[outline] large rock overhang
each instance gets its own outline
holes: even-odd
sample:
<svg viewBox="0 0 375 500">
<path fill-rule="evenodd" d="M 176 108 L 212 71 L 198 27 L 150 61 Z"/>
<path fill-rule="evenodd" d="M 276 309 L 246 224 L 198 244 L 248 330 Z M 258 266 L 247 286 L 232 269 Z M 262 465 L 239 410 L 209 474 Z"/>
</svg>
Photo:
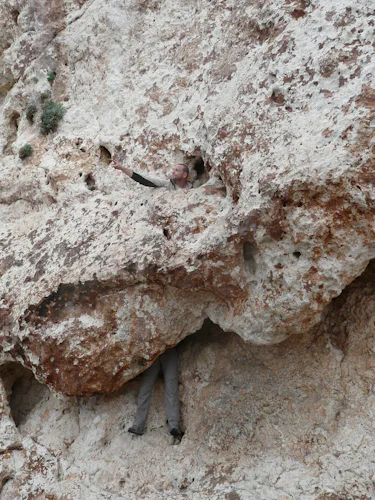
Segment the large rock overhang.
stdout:
<svg viewBox="0 0 375 500">
<path fill-rule="evenodd" d="M 125 5 L 77 2 L 68 10 L 55 0 L 44 14 L 25 4 L 16 20 L 7 2 L 3 0 L 7 40 L 2 55 L 0 145 L 4 152 L 0 167 L 1 249 L 1 300 L 0 305 L 2 360 L 15 360 L 32 369 L 38 378 L 59 393 L 84 395 L 112 391 L 147 367 L 164 350 L 199 329 L 207 316 L 226 331 L 234 331 L 247 341 L 259 344 L 278 343 L 289 335 L 304 332 L 318 321 L 325 306 L 361 273 L 375 255 L 374 214 L 374 44 L 372 34 L 373 8 L 365 1 L 354 12 L 349 0 L 333 5 L 321 2 L 211 3 L 198 10 L 191 5 L 163 2 L 169 16 L 159 3 L 134 1 Z M 172 162 L 201 156 L 210 170 L 209 182 L 188 192 L 150 191 L 107 166 L 103 151 L 141 172 L 164 176 Z M 37 100 L 47 85 L 54 100 L 63 102 L 68 111 L 55 134 L 45 137 L 24 118 L 27 105 Z M 17 157 L 18 148 L 26 142 L 33 144 L 34 155 L 23 163 Z M 48 70 L 57 73 L 52 87 L 46 78 Z M 38 35 L 29 29 L 37 21 Z"/>
</svg>

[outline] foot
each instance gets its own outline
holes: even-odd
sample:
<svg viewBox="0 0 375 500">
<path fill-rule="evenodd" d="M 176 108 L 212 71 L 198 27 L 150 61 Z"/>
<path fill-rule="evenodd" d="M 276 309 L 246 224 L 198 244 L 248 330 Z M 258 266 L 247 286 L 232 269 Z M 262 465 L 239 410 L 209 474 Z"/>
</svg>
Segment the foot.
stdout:
<svg viewBox="0 0 375 500">
<path fill-rule="evenodd" d="M 170 433 L 171 435 L 180 439 L 182 438 L 183 434 L 183 433 L 179 427 L 174 427 L 170 429 Z"/>
<path fill-rule="evenodd" d="M 143 435 L 145 430 L 137 426 L 131 426 L 128 430 L 128 432 L 137 435 Z"/>
</svg>

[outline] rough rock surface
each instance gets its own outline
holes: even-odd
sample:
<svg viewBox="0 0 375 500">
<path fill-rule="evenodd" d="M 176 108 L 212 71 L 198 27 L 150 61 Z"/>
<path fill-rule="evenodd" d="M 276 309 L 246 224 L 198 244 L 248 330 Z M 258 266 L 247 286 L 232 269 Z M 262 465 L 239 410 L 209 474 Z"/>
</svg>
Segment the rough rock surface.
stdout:
<svg viewBox="0 0 375 500">
<path fill-rule="evenodd" d="M 69 398 L 55 395 L 35 380 L 29 371 L 11 363 L 2 373 L 14 418 L 22 438 L 20 449 L 6 453 L 0 480 L 5 484 L 0 495 L 1 500 L 32 498 L 67 500 L 86 499 L 140 499 L 249 500 L 369 500 L 374 498 L 375 448 L 374 432 L 375 336 L 374 328 L 375 294 L 375 262 L 371 267 L 326 309 L 324 320 L 308 332 L 272 346 L 255 346 L 244 342 L 238 335 L 225 333 L 216 325 L 206 322 L 202 330 L 184 340 L 177 348 L 180 356 L 182 417 L 186 432 L 180 446 L 173 446 L 166 426 L 162 381 L 156 383 L 147 432 L 143 437 L 134 437 L 126 431 L 134 415 L 139 382 L 136 378 L 114 393 L 86 398 Z"/>
<path fill-rule="evenodd" d="M 199 329 L 206 317 L 225 329 L 257 344 L 269 344 L 307 330 L 318 321 L 323 307 L 360 273 L 375 254 L 373 194 L 373 129 L 375 93 L 373 87 L 373 2 L 300 1 L 244 2 L 99 2 L 14 2 L 2 0 L 4 49 L 0 141 L 4 154 L 1 167 L 2 268 L 0 309 L 4 357 L 22 362 L 42 381 L 61 393 L 82 395 L 115 390 L 155 359 L 164 349 Z M 188 193 L 151 192 L 108 166 L 110 155 L 139 170 L 164 175 L 173 160 L 202 158 L 210 177 L 206 183 Z M 41 101 L 48 92 L 68 110 L 56 133 L 43 137 L 39 130 Z M 16 152 L 27 141 L 35 148 L 32 156 L 22 162 Z M 39 108 L 32 125 L 26 118 L 25 110 L 31 102 Z M 52 83 L 46 78 L 50 71 L 57 75 Z"/>
<path fill-rule="evenodd" d="M 271 488 L 248 498 L 299 498 L 295 479 L 284 476 L 280 494 L 263 478 L 266 470 L 308 478 L 301 488 L 306 498 L 333 498 L 324 489 L 371 498 L 371 424 L 341 398 L 351 398 L 369 413 L 371 396 L 364 402 L 363 376 L 341 360 L 347 346 L 341 332 L 358 322 L 360 346 L 353 330 L 351 363 L 372 377 L 371 356 L 362 350 L 371 337 L 365 305 L 346 323 L 333 314 L 319 323 L 322 313 L 375 256 L 374 163 L 375 84 L 374 79 L 374 5 L 370 0 L 271 0 L 201 1 L 105 0 L 0 0 L 0 345 L 0 363 L 4 365 L 4 388 L 0 383 L 0 450 L 5 450 L 1 483 L 5 493 L 17 487 L 38 494 L 36 461 L 42 460 L 40 484 L 55 483 L 67 461 L 84 461 L 85 448 L 97 454 L 96 436 L 66 424 L 63 415 L 79 413 L 87 400 L 58 399 L 33 381 L 31 387 L 41 398 L 35 419 L 20 419 L 22 438 L 13 424 L 6 396 L 21 364 L 57 395 L 83 396 L 121 391 L 86 402 L 88 422 L 96 411 L 119 416 L 133 411 L 133 382 L 124 389 L 119 389 L 143 370 L 162 352 L 200 329 L 207 317 L 222 330 L 223 340 L 202 351 L 202 372 L 207 388 L 190 388 L 195 360 L 193 339 L 182 348 L 186 427 L 197 435 L 169 454 L 157 437 L 154 464 L 167 463 L 186 446 L 186 470 L 197 470 L 196 498 L 204 498 L 203 464 L 193 465 L 199 432 L 207 439 L 207 464 L 214 464 L 218 448 L 224 464 L 237 458 L 236 492 L 221 484 L 218 494 L 238 495 L 259 483 Z M 190 164 L 194 190 L 174 193 L 141 187 L 108 165 L 112 157 L 142 173 L 165 176 L 171 164 L 183 160 Z M 263 368 L 257 382 L 266 399 L 283 408 L 281 436 L 261 403 L 254 411 L 254 362 L 267 366 L 268 355 L 275 365 L 272 376 Z M 67 109 L 57 131 L 45 136 L 40 133 L 41 104 L 50 97 Z M 346 449 L 353 474 L 314 482 L 319 457 L 332 472 Z M 130 443 L 125 454 L 121 438 L 115 443 L 131 471 L 145 458 L 148 445 Z M 55 423 L 61 415 L 61 435 L 32 438 L 43 431 L 32 429 L 39 419 Z M 327 348 L 320 330 L 329 319 L 338 344 Z M 67 434 L 83 442 L 70 457 L 63 445 Z M 129 485 L 129 495 L 157 497 L 156 479 L 152 491 L 138 491 Z M 33 146 L 33 155 L 21 161 L 17 151 L 28 142 Z M 202 390 L 208 402 L 205 413 L 197 413 Z M 33 120 L 28 120 L 25 112 L 31 103 L 38 108 Z M 214 381 L 227 369 L 228 387 Z M 108 479 L 108 495 L 123 495 Z M 11 483 L 12 470 L 22 470 L 25 475 Z M 355 449 L 368 464 L 355 466 Z M 108 476 L 116 449 L 108 449 Z M 78 469 L 71 473 L 89 478 L 95 473 Z M 344 425 L 337 416 L 341 404 L 346 408 Z M 297 435 L 311 440 L 311 454 L 307 449 Z M 36 484 L 22 488 L 34 471 Z M 159 487 L 172 489 L 171 475 Z M 85 498 L 102 492 L 78 491 Z M 237 402 L 234 378 L 243 398 Z M 221 342 L 225 347 L 225 359 L 219 360 Z M 72 477 L 69 488 L 81 488 Z M 131 481 L 140 488 L 141 479 L 137 476 Z M 116 424 L 109 433 L 120 436 Z M 296 425 L 299 401 L 302 415 Z M 241 416 L 250 424 L 244 431 Z M 282 439 L 287 451 L 279 454 Z M 316 364 L 310 350 L 318 352 Z M 333 380 L 325 390 L 324 379 Z M 290 362 L 283 372 L 285 356 Z"/>
</svg>

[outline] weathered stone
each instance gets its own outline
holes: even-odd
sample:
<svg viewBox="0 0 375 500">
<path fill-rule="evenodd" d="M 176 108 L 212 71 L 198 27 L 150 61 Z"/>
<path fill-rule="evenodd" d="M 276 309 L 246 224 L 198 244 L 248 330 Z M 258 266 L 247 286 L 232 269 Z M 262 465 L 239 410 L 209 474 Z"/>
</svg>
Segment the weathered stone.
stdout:
<svg viewBox="0 0 375 500">
<path fill-rule="evenodd" d="M 306 331 L 319 320 L 322 310 L 375 256 L 374 238 L 372 122 L 374 113 L 372 79 L 373 50 L 371 28 L 372 12 L 370 2 L 363 1 L 352 16 L 350 1 L 335 5 L 275 1 L 266 5 L 217 3 L 200 6 L 162 3 L 170 22 L 164 20 L 160 5 L 139 2 L 64 6 L 56 0 L 43 13 L 39 4 L 19 6 L 16 25 L 13 6 L 3 0 L 9 20 L 7 57 L 17 81 L 2 103 L 3 122 L 0 126 L 3 147 L 8 155 L 1 166 L 2 270 L 1 321 L 6 332 L 6 356 L 30 367 L 39 378 L 66 395 L 112 391 L 140 371 L 138 356 L 143 353 L 146 365 L 165 349 L 198 328 L 205 317 L 255 343 L 275 343 L 294 333 Z M 163 176 L 169 162 L 201 156 L 210 167 L 210 181 L 186 194 L 157 192 L 141 187 L 108 166 L 109 155 L 120 157 L 129 166 Z M 54 100 L 64 100 L 67 112 L 56 134 L 44 138 L 25 118 L 25 106 L 50 88 Z M 156 309 L 173 307 L 160 300 L 164 295 L 183 300 L 183 322 L 177 306 L 168 329 Z M 22 166 L 16 155 L 18 146 L 26 140 L 33 145 L 35 154 Z M 93 304 L 81 305 L 81 290 L 92 286 Z M 58 290 L 68 290 L 74 297 L 51 305 Z M 152 288 L 153 297 L 137 311 L 135 296 L 147 295 Z M 112 334 L 119 327 L 128 333 L 128 345 Z M 146 348 L 145 327 L 154 331 L 153 344 Z M 11 137 L 8 117 L 21 115 Z M 102 295 L 113 288 L 115 308 Z M 51 86 L 46 77 L 52 69 L 57 77 Z M 19 51 L 25 37 L 30 37 L 26 52 Z M 142 321 L 125 320 L 133 314 L 143 317 Z M 103 370 L 95 363 L 99 353 Z M 58 339 L 61 330 L 69 341 Z"/>
<path fill-rule="evenodd" d="M 88 398 L 58 397 L 36 382 L 26 370 L 3 377 L 13 389 L 10 398 L 12 411 L 22 436 L 22 450 L 11 452 L 7 460 L 12 474 L 2 493 L 4 500 L 41 494 L 48 498 L 68 499 L 83 498 L 160 498 L 161 493 L 167 498 L 202 500 L 218 498 L 285 500 L 295 498 L 306 500 L 370 499 L 373 494 L 374 465 L 373 461 L 374 399 L 373 391 L 375 376 L 373 353 L 375 348 L 374 319 L 375 299 L 374 263 L 354 282 L 326 309 L 324 320 L 304 335 L 293 336 L 284 342 L 274 346 L 255 346 L 207 321 L 201 330 L 179 343 L 181 412 L 185 435 L 179 446 L 172 446 L 165 419 L 163 383 L 156 382 L 146 435 L 134 438 L 126 431 L 134 416 L 139 379 L 130 382 L 115 393 Z"/>
<path fill-rule="evenodd" d="M 229 356 L 256 351 L 266 365 L 267 352 L 302 358 L 301 391 L 315 398 L 304 414 L 305 438 L 286 431 L 291 459 L 305 465 L 296 467 L 306 499 L 326 495 L 370 495 L 368 468 L 342 483 L 330 478 L 313 488 L 306 457 L 315 446 L 335 463 L 327 443 L 338 430 L 335 412 L 342 403 L 342 383 L 350 396 L 362 391 L 363 380 L 356 377 L 352 388 L 342 373 L 348 340 L 340 334 L 343 322 L 333 315 L 320 324 L 322 311 L 375 259 L 374 158 L 375 83 L 374 78 L 374 7 L 370 0 L 353 3 L 349 0 L 195 1 L 114 0 L 110 2 L 0 0 L 0 326 L 0 364 L 15 362 L 29 368 L 38 380 L 58 394 L 84 396 L 115 391 L 150 365 L 161 352 L 199 330 L 208 318 L 237 345 L 228 347 Z M 205 391 L 213 405 L 195 426 L 212 449 L 229 450 L 245 409 L 242 403 L 237 406 L 232 391 L 214 385 Z M 112 157 L 141 173 L 165 176 L 171 163 L 184 160 L 191 166 L 194 190 L 169 192 L 141 187 L 109 165 Z M 323 352 L 323 337 L 311 334 L 329 321 L 334 334 L 330 341 L 340 362 L 327 356 L 324 374 L 340 378 L 335 393 L 327 391 L 324 405 L 318 399 L 324 380 L 314 377 L 321 364 L 303 360 L 307 350 L 298 334 Z M 42 104 L 48 97 L 63 104 L 67 112 L 54 133 L 40 134 Z M 288 489 L 289 474 L 280 473 L 273 484 L 254 493 L 254 498 L 298 497 L 298 487 Z M 272 450 L 280 434 L 267 421 L 266 430 L 254 430 L 257 447 Z M 10 483 L 8 471 L 0 478 L 10 499 L 29 495 L 25 479 Z M 357 346 L 352 360 L 372 380 L 372 359 Z M 223 467 L 207 473 L 208 497 L 228 472 Z M 29 442 L 13 453 L 29 463 L 37 445 Z M 45 451 L 51 477 L 58 476 L 57 458 Z M 34 154 L 22 162 L 17 151 L 30 142 Z M 217 494 L 235 498 L 239 493 L 226 484 Z M 190 475 L 177 479 L 181 490 L 192 488 Z M 38 107 L 32 124 L 27 120 L 26 110 L 31 103 Z M 311 422 L 314 415 L 331 421 L 316 429 Z M 300 389 L 296 388 L 283 411 L 291 411 Z M 353 435 L 343 434 L 341 441 L 355 448 Z M 204 418 L 218 422 L 219 439 Z M 254 357 L 245 355 L 241 366 L 249 370 Z M 365 486 L 355 489 L 356 476 L 365 475 Z M 69 496 L 91 496 L 91 489 L 76 494 L 76 484 Z M 135 494 L 151 498 L 155 491 L 146 488 Z M 245 388 L 241 397 L 248 402 L 253 394 Z M 249 436 L 257 425 L 249 416 Z M 201 400 L 192 394 L 195 413 Z M 269 415 L 263 402 L 259 414 Z M 246 447 L 239 446 L 239 455 L 246 454 Z M 5 420 L 15 430 L 6 410 Z M 44 493 L 34 488 L 35 499 Z"/>
</svg>

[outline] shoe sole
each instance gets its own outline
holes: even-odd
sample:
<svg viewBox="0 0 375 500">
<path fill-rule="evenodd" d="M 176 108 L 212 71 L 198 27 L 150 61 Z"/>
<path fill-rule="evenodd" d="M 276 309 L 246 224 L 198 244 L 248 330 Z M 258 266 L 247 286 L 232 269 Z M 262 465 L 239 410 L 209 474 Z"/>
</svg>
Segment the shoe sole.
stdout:
<svg viewBox="0 0 375 500">
<path fill-rule="evenodd" d="M 135 435 L 139 435 L 140 436 L 144 434 L 144 432 L 136 432 L 138 431 L 128 429 L 128 432 Z"/>
</svg>

